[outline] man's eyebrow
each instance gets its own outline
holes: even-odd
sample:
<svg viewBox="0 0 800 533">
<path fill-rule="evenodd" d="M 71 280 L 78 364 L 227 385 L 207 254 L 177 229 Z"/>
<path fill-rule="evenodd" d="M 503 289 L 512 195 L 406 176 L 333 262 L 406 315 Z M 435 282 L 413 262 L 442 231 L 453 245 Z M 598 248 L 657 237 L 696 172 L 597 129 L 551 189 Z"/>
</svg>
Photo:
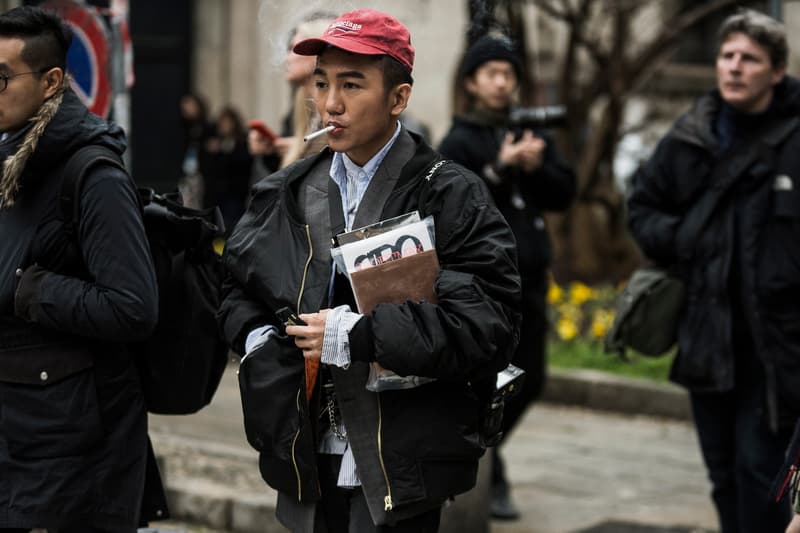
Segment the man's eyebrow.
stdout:
<svg viewBox="0 0 800 533">
<path fill-rule="evenodd" d="M 349 78 L 366 79 L 366 76 L 360 71 L 356 70 L 347 71 L 338 73 L 336 75 L 337 78 Z"/>
<path fill-rule="evenodd" d="M 347 78 L 366 79 L 364 73 L 358 70 L 352 70 L 336 73 L 336 78 L 338 79 Z M 325 70 L 317 66 L 314 70 L 313 75 L 322 76 L 328 76 Z"/>
</svg>

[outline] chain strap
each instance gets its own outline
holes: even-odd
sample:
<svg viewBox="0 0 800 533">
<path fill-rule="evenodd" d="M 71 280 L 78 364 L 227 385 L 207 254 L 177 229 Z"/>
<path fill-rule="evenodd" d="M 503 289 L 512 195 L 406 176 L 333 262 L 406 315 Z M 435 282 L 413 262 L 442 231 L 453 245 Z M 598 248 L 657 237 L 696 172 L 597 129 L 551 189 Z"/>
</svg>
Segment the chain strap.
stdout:
<svg viewBox="0 0 800 533">
<path fill-rule="evenodd" d="M 335 393 L 332 382 L 323 386 L 327 397 L 327 403 L 326 410 L 328 411 L 329 425 L 331 430 L 335 437 L 341 440 L 347 440 L 347 433 L 345 428 L 337 420 L 337 411 L 335 400 Z"/>
</svg>

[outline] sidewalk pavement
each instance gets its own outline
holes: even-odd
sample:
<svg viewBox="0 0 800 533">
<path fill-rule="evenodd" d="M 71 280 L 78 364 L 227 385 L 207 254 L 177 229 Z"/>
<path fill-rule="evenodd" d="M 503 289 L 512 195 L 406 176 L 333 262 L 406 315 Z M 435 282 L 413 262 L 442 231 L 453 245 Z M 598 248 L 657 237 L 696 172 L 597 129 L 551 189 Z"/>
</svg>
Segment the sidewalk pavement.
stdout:
<svg viewBox="0 0 800 533">
<path fill-rule="evenodd" d="M 647 533 L 710 532 L 717 524 L 693 427 L 688 421 L 688 405 L 685 393 L 676 387 L 609 376 L 602 373 L 553 371 L 543 401 L 532 408 L 502 451 L 507 463 L 514 497 L 522 511 L 522 519 L 512 522 L 491 521 L 490 527 L 473 520 L 475 533 Z M 259 477 L 256 452 L 251 449 L 244 438 L 235 368 L 230 366 L 212 404 L 196 415 L 177 417 L 151 416 L 151 434 L 166 482 L 174 521 L 163 527 L 202 533 L 276 532 L 285 530 L 274 519 L 275 494 Z M 446 513 L 459 512 L 459 499 Z"/>
</svg>

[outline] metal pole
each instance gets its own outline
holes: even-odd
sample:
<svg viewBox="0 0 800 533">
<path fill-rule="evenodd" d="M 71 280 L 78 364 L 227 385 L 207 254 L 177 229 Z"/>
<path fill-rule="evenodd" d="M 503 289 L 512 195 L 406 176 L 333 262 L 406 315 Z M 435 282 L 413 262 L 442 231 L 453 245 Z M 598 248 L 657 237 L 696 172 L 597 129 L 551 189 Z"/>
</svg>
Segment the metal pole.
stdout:
<svg viewBox="0 0 800 533">
<path fill-rule="evenodd" d="M 771 17 L 779 21 L 783 20 L 783 0 L 769 0 L 768 7 L 768 12 Z"/>
</svg>

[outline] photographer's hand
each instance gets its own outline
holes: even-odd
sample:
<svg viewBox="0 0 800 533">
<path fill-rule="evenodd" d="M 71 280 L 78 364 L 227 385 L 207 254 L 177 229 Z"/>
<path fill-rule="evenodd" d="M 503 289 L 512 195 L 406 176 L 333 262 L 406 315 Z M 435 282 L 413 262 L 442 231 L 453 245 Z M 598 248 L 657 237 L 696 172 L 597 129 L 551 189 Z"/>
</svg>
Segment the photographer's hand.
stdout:
<svg viewBox="0 0 800 533">
<path fill-rule="evenodd" d="M 519 151 L 514 139 L 514 134 L 511 132 L 507 132 L 501 145 L 497 159 L 497 163 L 499 167 L 513 167 L 518 166 L 519 155 Z"/>
<path fill-rule="evenodd" d="M 518 141 L 514 142 L 514 134 L 510 132 L 507 133 L 501 145 L 497 160 L 500 167 L 517 167 L 528 173 L 535 171 L 542 165 L 546 147 L 546 143 L 542 138 L 537 136 L 530 130 L 526 130 Z"/>
<path fill-rule="evenodd" d="M 525 130 L 521 139 L 517 142 L 520 152 L 520 166 L 525 173 L 530 173 L 540 168 L 543 163 L 544 155 L 546 147 L 546 143 L 543 138 L 536 136 L 531 130 Z"/>
</svg>

